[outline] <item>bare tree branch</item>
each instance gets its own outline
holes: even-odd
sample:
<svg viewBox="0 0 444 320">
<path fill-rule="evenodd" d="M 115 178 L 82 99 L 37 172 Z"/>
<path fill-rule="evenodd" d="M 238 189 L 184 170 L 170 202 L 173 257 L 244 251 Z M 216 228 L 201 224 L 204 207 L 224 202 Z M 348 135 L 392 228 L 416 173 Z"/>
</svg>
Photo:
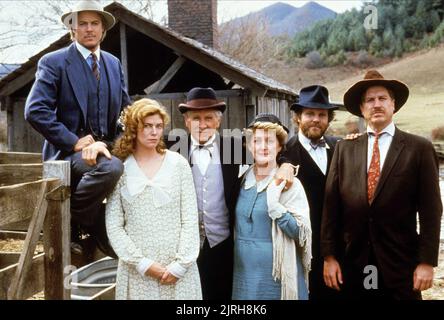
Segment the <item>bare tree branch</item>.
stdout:
<svg viewBox="0 0 444 320">
<path fill-rule="evenodd" d="M 60 20 L 61 15 L 69 9 L 73 7 L 78 0 L 60 0 L 56 1 L 50 0 L 43 0 L 39 1 L 0 1 L 0 52 L 16 45 L 30 44 L 29 45 L 44 42 L 46 38 L 64 30 L 64 27 Z M 123 0 L 122 3 L 131 10 L 147 18 L 153 19 L 153 4 L 154 0 Z M 20 18 L 19 20 L 4 13 L 4 9 L 9 6 L 10 11 L 12 5 Z M 105 6 L 111 3 L 111 0 L 101 0 L 101 4 Z M 12 33 L 16 37 L 9 37 Z"/>
</svg>

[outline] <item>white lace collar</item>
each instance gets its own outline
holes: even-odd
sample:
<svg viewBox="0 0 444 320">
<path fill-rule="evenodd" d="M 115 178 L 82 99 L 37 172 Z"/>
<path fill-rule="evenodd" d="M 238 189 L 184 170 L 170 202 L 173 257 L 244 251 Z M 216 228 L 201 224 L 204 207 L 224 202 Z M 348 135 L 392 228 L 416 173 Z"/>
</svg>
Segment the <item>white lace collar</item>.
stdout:
<svg viewBox="0 0 444 320">
<path fill-rule="evenodd" d="M 131 155 L 124 161 L 125 171 L 126 187 L 122 191 L 122 195 L 130 202 L 134 200 L 136 196 L 143 192 L 147 187 L 152 187 L 154 195 L 153 199 L 154 205 L 157 208 L 164 205 L 168 203 L 172 200 L 170 196 L 164 190 L 165 186 L 162 183 L 161 179 L 157 180 L 156 178 L 158 174 L 167 161 L 169 161 L 168 157 L 169 155 L 167 150 L 165 157 L 159 170 L 154 179 L 150 179 L 146 176 L 137 163 L 137 162 L 133 155 Z"/>
</svg>

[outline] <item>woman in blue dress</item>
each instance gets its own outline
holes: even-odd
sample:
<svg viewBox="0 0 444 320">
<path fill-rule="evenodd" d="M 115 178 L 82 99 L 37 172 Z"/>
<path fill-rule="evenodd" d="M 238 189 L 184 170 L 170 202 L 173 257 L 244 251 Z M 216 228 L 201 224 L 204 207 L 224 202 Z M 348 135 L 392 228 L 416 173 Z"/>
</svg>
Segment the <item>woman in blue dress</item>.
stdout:
<svg viewBox="0 0 444 320">
<path fill-rule="evenodd" d="M 288 129 L 283 126 L 278 118 L 271 114 L 259 114 L 253 121 L 246 130 L 247 145 L 254 158 L 254 163 L 245 173 L 242 177 L 242 182 L 235 213 L 235 236 L 233 290 L 233 300 L 308 300 L 308 273 L 310 269 L 311 253 L 311 231 L 308 204 L 304 190 L 299 180 L 295 178 L 293 184 L 288 190 L 284 191 L 285 181 L 277 186 L 273 178 L 278 167 L 276 159 L 286 141 L 288 134 Z"/>
</svg>

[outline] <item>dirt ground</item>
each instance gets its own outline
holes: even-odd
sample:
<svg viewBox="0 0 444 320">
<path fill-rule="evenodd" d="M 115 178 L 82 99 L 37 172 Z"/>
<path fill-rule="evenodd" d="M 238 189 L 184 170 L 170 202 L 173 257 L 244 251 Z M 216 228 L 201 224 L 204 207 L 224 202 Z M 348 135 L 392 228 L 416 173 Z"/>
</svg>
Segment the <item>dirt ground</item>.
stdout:
<svg viewBox="0 0 444 320">
<path fill-rule="evenodd" d="M 423 291 L 423 300 L 444 300 L 444 243 L 441 243 L 439 262 L 438 266 L 435 270 L 435 278 L 433 287 L 428 290 Z M 0 251 L 15 252 L 20 252 L 23 245 L 23 240 L 13 240 L 9 239 L 7 240 L 0 240 Z M 41 292 L 28 299 L 31 300 L 43 300 L 44 298 L 43 292 Z M 43 252 L 43 244 L 39 243 L 36 249 L 36 253 Z"/>
</svg>

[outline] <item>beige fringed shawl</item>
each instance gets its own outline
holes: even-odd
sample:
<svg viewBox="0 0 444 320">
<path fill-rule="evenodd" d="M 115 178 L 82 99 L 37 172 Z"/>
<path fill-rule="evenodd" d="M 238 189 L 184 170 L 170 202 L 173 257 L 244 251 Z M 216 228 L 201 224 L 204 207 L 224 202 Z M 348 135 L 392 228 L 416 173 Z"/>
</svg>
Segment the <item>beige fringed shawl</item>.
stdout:
<svg viewBox="0 0 444 320">
<path fill-rule="evenodd" d="M 274 220 L 272 222 L 273 264 L 273 268 L 272 275 L 275 280 L 280 280 L 281 284 L 281 300 L 298 300 L 298 290 L 297 286 L 298 272 L 296 264 L 297 255 L 301 254 L 302 263 L 305 280 L 308 288 L 308 274 L 310 270 L 312 254 L 311 250 L 312 244 L 312 236 L 308 202 L 306 196 L 304 189 L 300 181 L 295 177 L 292 187 L 288 190 L 282 192 L 279 202 L 290 212 L 295 219 L 299 228 L 299 236 L 297 240 L 289 237 L 282 231 Z M 273 180 L 276 170 L 275 168 L 267 178 L 256 183 L 253 170 L 253 165 L 245 172 L 243 185 L 246 190 L 256 184 L 257 186 L 257 192 L 263 191 Z"/>
<path fill-rule="evenodd" d="M 302 263 L 305 281 L 308 288 L 308 274 L 310 270 L 312 257 L 311 248 L 312 236 L 308 202 L 306 198 L 305 192 L 299 180 L 295 178 L 293 185 L 289 190 L 283 192 L 279 201 L 292 215 L 295 219 L 299 228 L 299 236 L 297 240 L 289 238 L 279 227 L 275 221 L 272 221 L 273 260 L 273 278 L 281 280 L 281 300 L 298 300 L 297 278 L 298 280 L 296 261 L 297 255 L 301 254 Z"/>
</svg>

